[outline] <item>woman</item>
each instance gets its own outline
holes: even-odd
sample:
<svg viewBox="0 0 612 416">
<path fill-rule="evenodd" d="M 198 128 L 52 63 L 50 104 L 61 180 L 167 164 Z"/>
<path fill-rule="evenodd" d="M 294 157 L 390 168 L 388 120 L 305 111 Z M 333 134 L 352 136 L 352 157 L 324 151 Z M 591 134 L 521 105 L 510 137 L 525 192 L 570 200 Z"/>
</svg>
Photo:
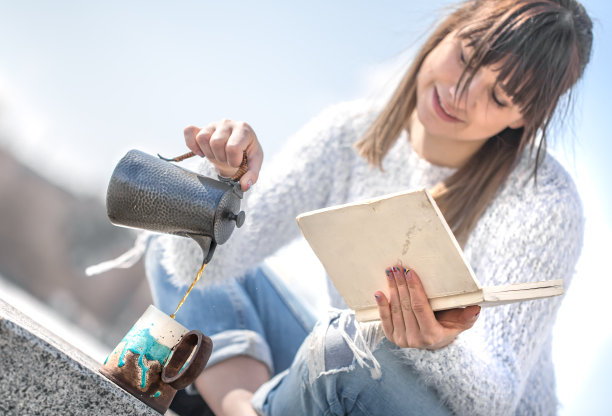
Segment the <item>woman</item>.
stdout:
<svg viewBox="0 0 612 416">
<path fill-rule="evenodd" d="M 589 60 L 592 39 L 590 19 L 580 4 L 572 0 L 473 0 L 464 2 L 441 23 L 425 43 L 388 103 L 378 110 L 361 103 L 348 103 L 329 109 L 306 126 L 288 144 L 271 167 L 258 174 L 264 157 L 254 132 L 247 124 L 224 120 L 201 128 L 189 127 L 184 131 L 188 148 L 213 163 L 202 165 L 202 173 L 232 175 L 246 150 L 251 166 L 240 182 L 244 191 L 257 184 L 247 195 L 248 222 L 224 245 L 219 247 L 202 280 L 217 283 L 193 294 L 176 316 L 187 328 L 198 328 L 212 337 L 215 347 L 208 367 L 194 384 L 217 415 L 244 414 L 554 414 L 557 406 L 551 355 L 551 331 L 561 298 L 511 304 L 482 311 L 476 306 L 433 314 L 429 307 L 416 270 L 406 273 L 397 265 L 390 265 L 388 295 L 376 292 L 382 324 L 357 325 L 348 311 L 335 312 L 311 332 L 312 319 L 265 268 L 247 272 L 299 234 L 294 218 L 301 212 L 411 188 L 429 186 L 481 283 L 485 286 L 559 278 L 568 286 L 582 245 L 583 221 L 579 198 L 571 179 L 545 151 L 547 128 L 559 103 L 563 105 Z M 202 258 L 197 247 L 186 239 L 165 236 L 154 239 L 147 254 L 147 269 L 156 304 L 170 314 L 190 283 Z M 343 304 L 331 287 L 331 297 L 337 307 Z"/>
</svg>

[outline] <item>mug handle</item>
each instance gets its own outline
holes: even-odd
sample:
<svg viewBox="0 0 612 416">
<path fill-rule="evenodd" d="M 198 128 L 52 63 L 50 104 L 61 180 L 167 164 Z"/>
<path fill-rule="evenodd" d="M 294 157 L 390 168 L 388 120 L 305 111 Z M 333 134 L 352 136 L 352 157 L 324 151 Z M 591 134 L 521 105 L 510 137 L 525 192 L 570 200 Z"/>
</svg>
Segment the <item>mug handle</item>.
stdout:
<svg viewBox="0 0 612 416">
<path fill-rule="evenodd" d="M 185 334 L 175 347 L 173 352 L 168 361 L 164 366 L 161 376 L 163 382 L 170 385 L 177 390 L 183 389 L 194 381 L 205 367 L 211 355 L 213 346 L 211 339 L 198 330 L 192 330 Z M 192 356 L 191 360 L 187 363 L 190 356 Z"/>
</svg>

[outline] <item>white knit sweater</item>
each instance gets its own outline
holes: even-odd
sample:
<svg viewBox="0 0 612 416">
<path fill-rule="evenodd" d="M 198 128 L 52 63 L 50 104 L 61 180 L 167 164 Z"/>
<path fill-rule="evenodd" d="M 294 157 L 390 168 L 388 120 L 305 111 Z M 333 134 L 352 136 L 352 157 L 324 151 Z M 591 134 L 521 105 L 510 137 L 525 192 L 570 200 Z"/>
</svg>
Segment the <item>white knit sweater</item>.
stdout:
<svg viewBox="0 0 612 416">
<path fill-rule="evenodd" d="M 353 146 L 374 118 L 375 112 L 361 101 L 333 106 L 309 123 L 291 139 L 271 164 L 265 165 L 259 181 L 248 194 L 243 207 L 247 214 L 247 221 L 241 229 L 237 229 L 227 243 L 218 247 L 202 281 L 204 285 L 242 274 L 300 235 L 295 217 L 302 212 L 402 190 L 431 186 L 450 175 L 454 170 L 433 165 L 419 157 L 412 149 L 404 132 L 383 161 L 384 172 L 372 168 L 357 153 Z M 435 351 L 408 348 L 402 350 L 402 356 L 422 377 L 425 383 L 437 390 L 441 398 L 455 413 L 463 415 L 555 414 L 557 410 L 554 373 L 551 357 L 551 334 L 561 297 L 484 309 L 474 327 L 464 333 L 448 347 Z M 480 282 L 485 286 L 562 278 L 568 288 L 582 246 L 583 220 L 581 202 L 571 178 L 552 157 L 547 156 L 539 168 L 536 184 L 532 177 L 533 161 L 526 153 L 480 220 L 467 241 L 464 252 Z M 199 247 L 187 238 L 163 236 L 164 252 L 162 263 L 177 285 L 186 285 L 191 282 L 202 258 Z M 212 174 L 211 168 L 203 163 L 202 173 Z"/>
</svg>

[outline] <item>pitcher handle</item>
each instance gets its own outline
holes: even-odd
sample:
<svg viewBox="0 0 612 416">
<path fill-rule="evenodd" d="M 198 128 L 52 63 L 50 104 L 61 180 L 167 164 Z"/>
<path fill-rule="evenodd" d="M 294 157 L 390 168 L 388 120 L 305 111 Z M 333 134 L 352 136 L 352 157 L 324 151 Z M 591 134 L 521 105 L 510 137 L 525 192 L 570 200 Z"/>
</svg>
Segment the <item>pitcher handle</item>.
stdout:
<svg viewBox="0 0 612 416">
<path fill-rule="evenodd" d="M 243 150 L 243 158 L 239 167 L 237 171 L 230 179 L 233 181 L 238 181 L 244 174 L 248 170 L 247 157 L 246 150 Z M 158 157 L 164 161 L 173 162 L 179 162 L 195 156 L 195 152 L 189 152 L 173 158 L 162 157 L 158 152 Z"/>
<path fill-rule="evenodd" d="M 211 339 L 198 330 L 192 330 L 184 335 L 177 345 L 176 345 L 172 354 L 162 370 L 161 378 L 163 382 L 168 384 L 177 390 L 183 389 L 195 381 L 205 367 L 211 355 L 213 346 Z M 191 355 L 191 360 L 187 361 Z"/>
</svg>

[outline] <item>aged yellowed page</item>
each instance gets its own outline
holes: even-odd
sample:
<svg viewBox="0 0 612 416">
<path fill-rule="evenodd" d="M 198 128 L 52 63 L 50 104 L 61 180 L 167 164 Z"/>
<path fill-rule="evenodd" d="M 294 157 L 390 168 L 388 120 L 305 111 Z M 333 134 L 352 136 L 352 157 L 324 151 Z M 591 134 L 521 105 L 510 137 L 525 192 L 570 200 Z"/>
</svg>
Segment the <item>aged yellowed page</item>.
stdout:
<svg viewBox="0 0 612 416">
<path fill-rule="evenodd" d="M 421 276 L 426 293 L 431 298 L 479 291 L 480 287 L 470 267 L 464 260 L 462 252 L 453 235 L 428 192 L 424 189 L 392 194 L 378 198 L 310 212 L 298 216 L 297 221 L 304 235 L 349 307 L 357 310 L 374 304 L 373 292 L 386 289 L 386 268 L 398 264 L 415 269 Z"/>
<path fill-rule="evenodd" d="M 355 311 L 358 320 L 366 321 L 379 319 L 374 293 L 379 290 L 386 292 L 386 269 L 398 264 L 417 270 L 433 309 L 440 310 L 477 304 L 489 306 L 544 297 L 555 296 L 563 293 L 562 281 L 540 282 L 482 288 L 465 259 L 461 249 L 428 190 L 420 189 L 415 191 L 401 192 L 351 204 L 343 205 L 305 213 L 297 217 L 297 221 L 305 237 L 348 306 Z"/>
</svg>

